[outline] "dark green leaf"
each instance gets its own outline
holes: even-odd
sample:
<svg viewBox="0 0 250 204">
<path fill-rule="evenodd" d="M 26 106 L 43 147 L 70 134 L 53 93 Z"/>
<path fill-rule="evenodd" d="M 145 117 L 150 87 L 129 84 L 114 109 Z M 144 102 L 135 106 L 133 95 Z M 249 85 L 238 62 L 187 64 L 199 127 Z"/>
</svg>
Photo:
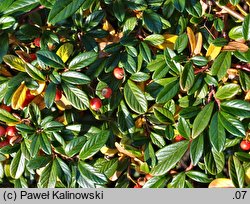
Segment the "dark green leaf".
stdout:
<svg viewBox="0 0 250 204">
<path fill-rule="evenodd" d="M 52 159 L 51 157 L 47 156 L 38 156 L 34 158 L 33 158 L 30 160 L 29 161 L 27 165 L 30 169 L 38 169 L 43 167 L 47 165 Z"/>
<path fill-rule="evenodd" d="M 218 57 L 217 57 L 212 65 L 211 70 L 211 72 L 213 76 L 217 76 L 220 81 L 226 74 L 227 72 L 228 67 L 229 69 L 231 65 L 231 52 L 223 52 L 221 53 L 220 53 Z"/>
<path fill-rule="evenodd" d="M 228 161 L 229 171 L 229 175 L 232 181 L 236 188 L 243 188 L 244 186 L 244 171 L 243 167 L 240 162 L 238 158 L 234 156 L 231 156 Z"/>
<path fill-rule="evenodd" d="M 242 30 L 244 39 L 246 40 L 250 40 L 250 14 L 248 14 L 244 19 L 242 26 Z"/>
<path fill-rule="evenodd" d="M 0 121 L 8 123 L 14 123 L 20 121 L 10 113 L 5 110 L 0 108 Z"/>
<path fill-rule="evenodd" d="M 233 115 L 241 117 L 250 118 L 250 103 L 246 101 L 242 100 L 234 99 L 236 100 L 233 100 L 221 102 L 220 106 L 222 111 L 224 111 Z"/>
<path fill-rule="evenodd" d="M 210 183 L 212 179 L 208 178 L 209 177 L 205 174 L 201 172 L 197 171 L 195 171 L 191 170 L 191 171 L 186 172 L 186 175 L 193 180 L 201 183 Z"/>
<path fill-rule="evenodd" d="M 10 173 L 13 178 L 16 179 L 20 178 L 23 173 L 25 169 L 25 159 L 24 155 L 21 151 L 20 149 L 15 155 L 12 161 L 11 160 L 10 169 Z"/>
<path fill-rule="evenodd" d="M 67 71 L 69 72 L 65 72 L 60 76 L 62 76 L 62 80 L 71 84 L 81 85 L 90 83 L 90 81 L 91 81 L 89 77 L 84 74 L 80 73 L 81 72 L 71 71 Z"/>
<path fill-rule="evenodd" d="M 151 10 L 148 9 L 143 12 L 143 21 L 147 28 L 151 31 L 155 33 L 160 33 L 162 28 L 162 23 L 159 15 Z"/>
<path fill-rule="evenodd" d="M 51 108 L 52 104 L 53 105 L 56 94 L 56 83 L 55 85 L 52 81 L 47 87 L 44 97 L 44 101 L 47 108 Z"/>
<path fill-rule="evenodd" d="M 62 69 L 64 68 L 64 64 L 60 57 L 54 53 L 50 51 L 42 50 L 38 51 L 36 53 L 38 60 L 39 60 L 46 65 L 54 68 Z"/>
<path fill-rule="evenodd" d="M 196 166 L 198 163 L 201 157 L 202 157 L 204 145 L 204 138 L 202 133 L 200 136 L 192 140 L 192 142 L 190 148 L 190 154 L 191 160 L 193 165 Z"/>
<path fill-rule="evenodd" d="M 38 182 L 38 186 L 42 188 L 54 188 L 56 184 L 57 176 L 57 163 L 55 161 L 51 161 L 43 170 L 40 177 L 39 178 Z"/>
<path fill-rule="evenodd" d="M 78 54 L 75 58 L 73 58 L 71 62 L 69 64 L 69 69 L 72 70 L 81 69 L 85 67 L 90 65 L 91 64 L 96 60 L 97 60 L 98 54 L 99 53 L 92 51 L 88 51 L 90 52 L 86 52 Z"/>
<path fill-rule="evenodd" d="M 181 74 L 180 81 L 180 86 L 183 91 L 188 91 L 193 85 L 195 77 L 194 73 L 194 69 L 193 68 L 192 63 L 186 63 L 183 70 Z"/>
</svg>

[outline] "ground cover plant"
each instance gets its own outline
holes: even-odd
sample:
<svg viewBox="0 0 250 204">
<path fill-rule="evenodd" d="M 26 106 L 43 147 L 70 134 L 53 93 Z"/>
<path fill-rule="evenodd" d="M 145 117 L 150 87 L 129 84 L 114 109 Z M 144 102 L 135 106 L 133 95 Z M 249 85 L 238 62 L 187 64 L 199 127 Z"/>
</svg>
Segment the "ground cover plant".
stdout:
<svg viewBox="0 0 250 204">
<path fill-rule="evenodd" d="M 81 187 L 136 188 L 249 187 L 250 181 L 250 103 L 250 53 L 249 49 L 250 29 L 249 1 L 235 0 L 210 1 L 204 0 L 16 0 L 0 0 L 0 187 L 58 187 L 77 188 Z"/>
</svg>

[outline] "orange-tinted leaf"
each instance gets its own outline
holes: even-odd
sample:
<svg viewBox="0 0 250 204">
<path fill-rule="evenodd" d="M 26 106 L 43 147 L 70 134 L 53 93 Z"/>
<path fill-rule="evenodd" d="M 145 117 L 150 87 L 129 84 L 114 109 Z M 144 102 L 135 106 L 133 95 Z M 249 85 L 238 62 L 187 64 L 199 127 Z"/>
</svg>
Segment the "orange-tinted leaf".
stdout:
<svg viewBox="0 0 250 204">
<path fill-rule="evenodd" d="M 39 86 L 36 90 L 31 90 L 30 92 L 31 94 L 36 96 L 37 95 L 41 94 L 43 91 L 45 87 L 46 83 L 44 81 L 40 81 L 38 82 Z"/>
<path fill-rule="evenodd" d="M 233 184 L 232 180 L 227 178 L 218 178 L 214 180 L 209 184 L 208 188 L 235 188 L 235 186 Z"/>
<path fill-rule="evenodd" d="M 200 32 L 196 34 L 196 45 L 194 51 L 194 55 L 197 55 L 201 53 L 202 45 L 203 40 L 201 32 Z"/>
<path fill-rule="evenodd" d="M 229 42 L 228 45 L 225 45 L 222 50 L 225 51 L 235 51 L 246 52 L 250 49 L 249 48 L 246 44 L 240 42 L 232 41 L 233 42 Z"/>
<path fill-rule="evenodd" d="M 187 33 L 190 45 L 191 52 L 193 55 L 196 45 L 196 41 L 195 36 L 193 30 L 189 27 L 187 27 Z"/>
<path fill-rule="evenodd" d="M 153 46 L 159 49 L 162 49 L 163 50 L 167 48 L 174 49 L 174 44 L 178 37 L 177 35 L 169 34 L 164 34 L 165 42 L 159 45 L 157 45 Z"/>
</svg>

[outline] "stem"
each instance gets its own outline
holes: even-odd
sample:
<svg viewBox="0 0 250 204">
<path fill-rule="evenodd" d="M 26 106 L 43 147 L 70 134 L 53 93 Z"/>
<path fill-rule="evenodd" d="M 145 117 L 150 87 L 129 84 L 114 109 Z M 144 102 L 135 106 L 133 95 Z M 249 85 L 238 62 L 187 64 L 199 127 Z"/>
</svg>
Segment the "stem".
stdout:
<svg viewBox="0 0 250 204">
<path fill-rule="evenodd" d="M 226 6 L 223 6 L 219 4 L 219 2 L 214 1 L 215 4 L 220 8 L 224 10 L 231 15 L 241 21 L 244 21 L 244 17 L 240 14 L 232 10 Z"/>
<path fill-rule="evenodd" d="M 232 64 L 232 68 L 239 69 L 241 69 L 245 71 L 250 72 L 250 64 Z"/>
</svg>

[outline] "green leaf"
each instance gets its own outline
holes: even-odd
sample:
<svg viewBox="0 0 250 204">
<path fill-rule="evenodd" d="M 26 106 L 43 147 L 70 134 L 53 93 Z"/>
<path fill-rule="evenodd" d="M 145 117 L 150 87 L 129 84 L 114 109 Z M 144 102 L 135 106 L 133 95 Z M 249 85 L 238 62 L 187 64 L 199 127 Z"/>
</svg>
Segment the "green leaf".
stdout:
<svg viewBox="0 0 250 204">
<path fill-rule="evenodd" d="M 162 23 L 159 15 L 151 10 L 148 9 L 143 12 L 143 21 L 147 28 L 152 32 L 156 33 L 160 33 L 162 28 Z"/>
<path fill-rule="evenodd" d="M 250 78 L 244 71 L 240 71 L 240 72 L 239 78 L 241 87 L 246 93 L 249 89 L 250 91 Z"/>
<path fill-rule="evenodd" d="M 157 34 L 151 34 L 153 35 L 149 35 L 143 40 L 146 42 L 150 43 L 152 45 L 159 45 L 165 42 L 165 39 L 163 35 Z"/>
<path fill-rule="evenodd" d="M 72 44 L 68 43 L 64 43 L 64 44 L 60 46 L 56 53 L 62 60 L 64 63 L 68 60 L 70 56 L 73 52 L 74 50 L 74 46 Z"/>
<path fill-rule="evenodd" d="M 57 163 L 53 160 L 44 168 L 39 178 L 38 182 L 38 186 L 42 188 L 54 188 L 56 184 L 57 176 Z"/>
<path fill-rule="evenodd" d="M 10 169 L 10 173 L 13 178 L 16 179 L 20 178 L 23 173 L 25 169 L 25 158 L 22 152 L 21 151 L 20 149 L 15 155 L 12 161 L 11 160 Z"/>
<path fill-rule="evenodd" d="M 143 185 L 143 188 L 164 188 L 166 186 L 168 179 L 164 176 L 154 176 Z"/>
<path fill-rule="evenodd" d="M 209 183 L 213 180 L 209 178 L 207 178 L 209 177 L 205 174 L 201 172 L 197 171 L 195 171 L 191 170 L 191 171 L 186 172 L 186 175 L 191 179 L 197 182 L 202 183 Z"/>
<path fill-rule="evenodd" d="M 187 139 L 189 139 L 191 134 L 191 131 L 188 123 L 183 117 L 179 117 L 178 126 L 177 124 L 177 129 L 180 134 Z"/>
<path fill-rule="evenodd" d="M 222 111 L 220 111 L 219 114 L 219 119 L 225 129 L 232 134 L 238 137 L 244 137 L 246 133 L 245 134 L 245 129 L 241 122 L 231 115 Z"/>
<path fill-rule="evenodd" d="M 195 166 L 197 165 L 199 161 L 202 156 L 204 147 L 204 137 L 202 133 L 200 136 L 192 140 L 192 142 L 190 148 L 190 156 L 192 164 Z"/>
<path fill-rule="evenodd" d="M 48 122 L 43 125 L 42 124 L 44 132 L 48 133 L 51 132 L 56 132 L 61 130 L 65 127 L 64 126 L 62 123 L 55 121 L 50 121 Z"/>
<path fill-rule="evenodd" d="M 200 66 L 204 66 L 208 63 L 208 59 L 206 57 L 202 56 L 195 56 L 191 58 L 192 61 L 195 65 Z"/>
<path fill-rule="evenodd" d="M 159 93 L 156 98 L 156 102 L 159 103 L 165 103 L 169 101 L 171 99 L 178 93 L 179 89 L 179 81 L 177 80 L 175 80 L 165 85 L 164 87 Z"/>
<path fill-rule="evenodd" d="M 27 63 L 25 67 L 25 71 L 34 79 L 40 81 L 45 81 L 45 77 L 41 71 L 37 68 L 31 64 Z"/>
<path fill-rule="evenodd" d="M 185 8 L 186 2 L 187 1 L 179 0 L 173 0 L 174 6 L 179 12 L 183 12 Z"/>
<path fill-rule="evenodd" d="M 186 63 L 183 70 L 181 74 L 180 81 L 180 86 L 183 91 L 188 91 L 193 85 L 195 77 L 194 73 L 194 69 L 193 68 L 192 63 Z"/>
<path fill-rule="evenodd" d="M 156 133 L 152 132 L 151 131 L 150 136 L 152 143 L 156 145 L 160 148 L 164 147 L 166 144 L 166 143 L 162 136 Z"/>
<path fill-rule="evenodd" d="M 100 158 L 95 162 L 94 167 L 98 169 L 100 173 L 102 173 L 108 178 L 109 178 L 114 175 L 114 174 L 117 170 L 118 164 L 119 163 L 118 158 L 116 158 L 109 160 L 101 158 Z"/>
<path fill-rule="evenodd" d="M 185 172 L 181 172 L 179 173 L 175 176 L 174 177 L 172 180 L 173 181 L 169 184 L 171 188 L 184 188 L 185 184 L 186 176 Z"/>
<path fill-rule="evenodd" d="M 226 74 L 227 72 L 228 67 L 229 69 L 231 65 L 231 52 L 223 52 L 221 53 L 220 53 L 218 57 L 217 57 L 212 65 L 211 70 L 211 72 L 213 76 L 217 76 L 220 81 Z"/>
<path fill-rule="evenodd" d="M 199 113 L 196 117 L 193 124 L 192 135 L 192 137 L 193 139 L 200 135 L 208 125 L 211 118 L 214 106 L 214 102 L 211 102 L 205 106 L 204 107 Z"/>
<path fill-rule="evenodd" d="M 66 145 L 65 150 L 65 154 L 66 152 L 67 156 L 72 157 L 76 154 L 78 154 L 82 148 L 84 144 L 86 141 L 86 137 L 78 137 L 73 139 Z"/>
<path fill-rule="evenodd" d="M 152 175 L 157 176 L 163 175 L 166 173 L 176 165 L 176 164 L 182 157 L 188 148 L 189 142 L 190 141 L 180 141 L 182 142 L 175 143 L 167 146 L 159 150 L 156 154 L 156 156 L 158 160 L 158 164 L 154 167 L 153 168 L 151 172 Z"/>
<path fill-rule="evenodd" d="M 65 19 L 75 13 L 81 6 L 86 0 L 73 0 L 75 1 L 69 0 L 65 0 L 63 1 L 57 0 L 54 4 L 49 14 L 48 21 L 53 24 L 54 24 L 60 21 Z"/>
<path fill-rule="evenodd" d="M 231 39 L 235 40 L 239 39 L 243 39 L 243 30 L 242 26 L 238 26 L 234 27 L 230 30 L 228 34 Z"/>
<path fill-rule="evenodd" d="M 107 183 L 107 179 L 105 175 L 97 171 L 97 169 L 92 166 L 88 164 L 83 162 L 84 161 L 79 161 L 78 166 L 78 168 L 80 172 L 82 177 L 85 178 L 86 178 L 91 181 L 94 185 L 98 185 L 98 184 L 100 185 L 105 184 Z"/>
<path fill-rule="evenodd" d="M 105 144 L 109 137 L 110 132 L 108 131 L 102 131 L 100 132 L 95 134 L 91 136 L 91 137 L 83 146 L 80 152 L 79 157 L 82 160 L 88 159 L 89 158 L 96 154 Z"/>
<path fill-rule="evenodd" d="M 236 100 L 232 100 L 221 102 L 220 106 L 222 111 L 229 113 L 233 115 L 246 118 L 250 118 L 250 103 L 246 101 L 235 99 Z"/>
<path fill-rule="evenodd" d="M 89 105 L 89 100 L 87 94 L 80 89 L 77 88 L 72 85 L 67 83 L 63 83 L 62 86 L 64 93 L 65 94 L 67 99 L 71 102 L 72 106 L 79 110 L 86 110 Z"/>
<path fill-rule="evenodd" d="M 146 43 L 142 42 L 141 42 L 139 46 L 140 53 L 145 61 L 148 63 L 150 62 L 152 57 L 151 52 L 151 50 L 150 50 L 148 45 Z"/>
<path fill-rule="evenodd" d="M 64 64 L 60 57 L 54 53 L 50 51 L 44 50 L 39 50 L 41 51 L 37 51 L 36 54 L 39 61 L 40 61 L 46 65 L 54 68 L 62 69 L 64 68 Z"/>
<path fill-rule="evenodd" d="M 48 137 L 45 133 L 41 133 L 39 136 L 39 137 L 41 148 L 46 154 L 51 155 L 52 152 L 51 143 Z"/>
<path fill-rule="evenodd" d="M 244 39 L 246 40 L 250 40 L 250 14 L 248 14 L 244 19 L 242 26 L 242 30 Z"/>
<path fill-rule="evenodd" d="M 184 34 L 179 35 L 176 41 L 175 40 L 174 49 L 179 53 L 180 53 L 187 47 L 188 43 L 188 37 L 186 33 L 182 33 Z"/>
<path fill-rule="evenodd" d="M 143 92 L 137 87 L 135 83 L 130 80 L 128 80 L 124 87 L 124 94 L 125 100 L 128 105 L 131 109 L 137 113 L 142 114 L 146 112 L 148 107 L 146 106 L 148 106 L 146 98 Z"/>
<path fill-rule="evenodd" d="M 25 72 L 25 68 L 27 67 L 26 63 L 23 62 L 20 58 L 13 55 L 6 55 L 3 57 L 3 61 L 12 68 L 18 70 L 16 71 Z"/>
<path fill-rule="evenodd" d="M 0 121 L 8 123 L 14 123 L 20 121 L 10 113 L 5 110 L 0 108 Z"/>
<path fill-rule="evenodd" d="M 130 78 L 130 80 L 137 82 L 142 82 L 147 81 L 150 77 L 150 75 L 146 73 L 142 72 L 137 72 L 133 74 L 132 74 Z"/>
<path fill-rule="evenodd" d="M 51 108 L 54 102 L 54 101 L 56 94 L 56 84 L 55 84 L 52 82 L 47 86 L 46 91 L 44 97 L 44 101 L 47 108 Z"/>
<path fill-rule="evenodd" d="M 4 30 L 10 28 L 14 25 L 16 21 L 14 20 L 16 19 L 10 16 L 4 16 L 0 18 L 0 30 Z"/>
<path fill-rule="evenodd" d="M 154 109 L 153 109 L 155 117 L 161 122 L 166 124 L 170 123 L 174 123 L 175 119 L 174 121 L 174 117 L 173 115 L 168 109 L 160 107 L 154 107 Z"/>
<path fill-rule="evenodd" d="M 238 84 L 230 83 L 231 84 L 227 84 L 223 86 L 219 87 L 215 95 L 215 97 L 219 99 L 220 100 L 229 99 L 233 97 L 238 94 L 240 90 L 240 86 Z"/>
<path fill-rule="evenodd" d="M 24 13 L 34 8 L 39 5 L 39 0 L 16 0 L 2 13 L 6 14 L 10 14 L 18 12 Z"/>
<path fill-rule="evenodd" d="M 37 156 L 37 157 L 30 159 L 28 163 L 27 162 L 27 166 L 31 169 L 38 169 L 43 167 L 47 165 L 52 159 L 50 156 Z"/>
<path fill-rule="evenodd" d="M 234 155 L 240 160 L 244 162 L 249 162 L 250 160 L 250 154 L 246 152 L 235 152 Z"/>
<path fill-rule="evenodd" d="M 57 161 L 57 169 L 58 177 L 61 181 L 65 182 L 66 181 L 68 186 L 69 184 L 70 186 L 70 184 L 72 177 L 70 168 L 68 166 L 61 158 L 57 157 L 55 161 L 56 163 Z"/>
<path fill-rule="evenodd" d="M 125 8 L 122 0 L 117 0 L 115 1 L 114 1 L 113 6 L 113 10 L 115 17 L 119 20 L 117 21 L 123 22 L 123 21 L 125 17 Z"/>
<path fill-rule="evenodd" d="M 217 111 L 213 116 L 209 127 L 209 138 L 212 145 L 218 152 L 220 152 L 224 149 L 226 138 L 225 130 L 220 121 L 219 122 L 218 113 Z"/>
<path fill-rule="evenodd" d="M 36 129 L 32 127 L 25 124 L 18 124 L 15 126 L 18 131 L 23 133 L 34 134 L 36 130 L 34 130 Z"/>
<path fill-rule="evenodd" d="M 231 156 L 228 161 L 229 171 L 229 175 L 233 183 L 236 188 L 243 188 L 244 186 L 244 179 L 245 175 L 243 167 L 240 162 L 238 158 L 234 156 Z"/>
<path fill-rule="evenodd" d="M 224 153 L 222 152 L 217 152 L 217 151 L 213 149 L 211 150 L 207 150 L 203 153 L 205 153 L 204 161 L 206 169 L 210 174 L 214 175 L 218 174 L 222 171 L 224 167 L 225 161 Z"/>
<path fill-rule="evenodd" d="M 90 52 L 86 52 L 78 54 L 75 58 L 73 58 L 71 62 L 69 64 L 69 69 L 72 70 L 81 69 L 87 66 L 88 66 L 97 60 L 98 56 L 98 53 L 93 51 L 88 51 Z"/>
<path fill-rule="evenodd" d="M 71 84 L 80 85 L 87 84 L 91 82 L 90 78 L 84 74 L 76 71 L 69 71 L 62 73 L 62 80 Z"/>
<path fill-rule="evenodd" d="M 135 17 L 129 17 L 131 18 L 127 18 L 124 24 L 123 29 L 123 33 L 126 34 L 127 34 L 134 30 L 135 27 L 137 23 L 137 18 Z"/>
<path fill-rule="evenodd" d="M 1 33 L 0 36 L 0 48 L 1 46 L 0 53 L 0 63 L 2 63 L 3 57 L 4 56 L 7 54 L 9 46 L 9 38 L 7 33 Z"/>
</svg>

